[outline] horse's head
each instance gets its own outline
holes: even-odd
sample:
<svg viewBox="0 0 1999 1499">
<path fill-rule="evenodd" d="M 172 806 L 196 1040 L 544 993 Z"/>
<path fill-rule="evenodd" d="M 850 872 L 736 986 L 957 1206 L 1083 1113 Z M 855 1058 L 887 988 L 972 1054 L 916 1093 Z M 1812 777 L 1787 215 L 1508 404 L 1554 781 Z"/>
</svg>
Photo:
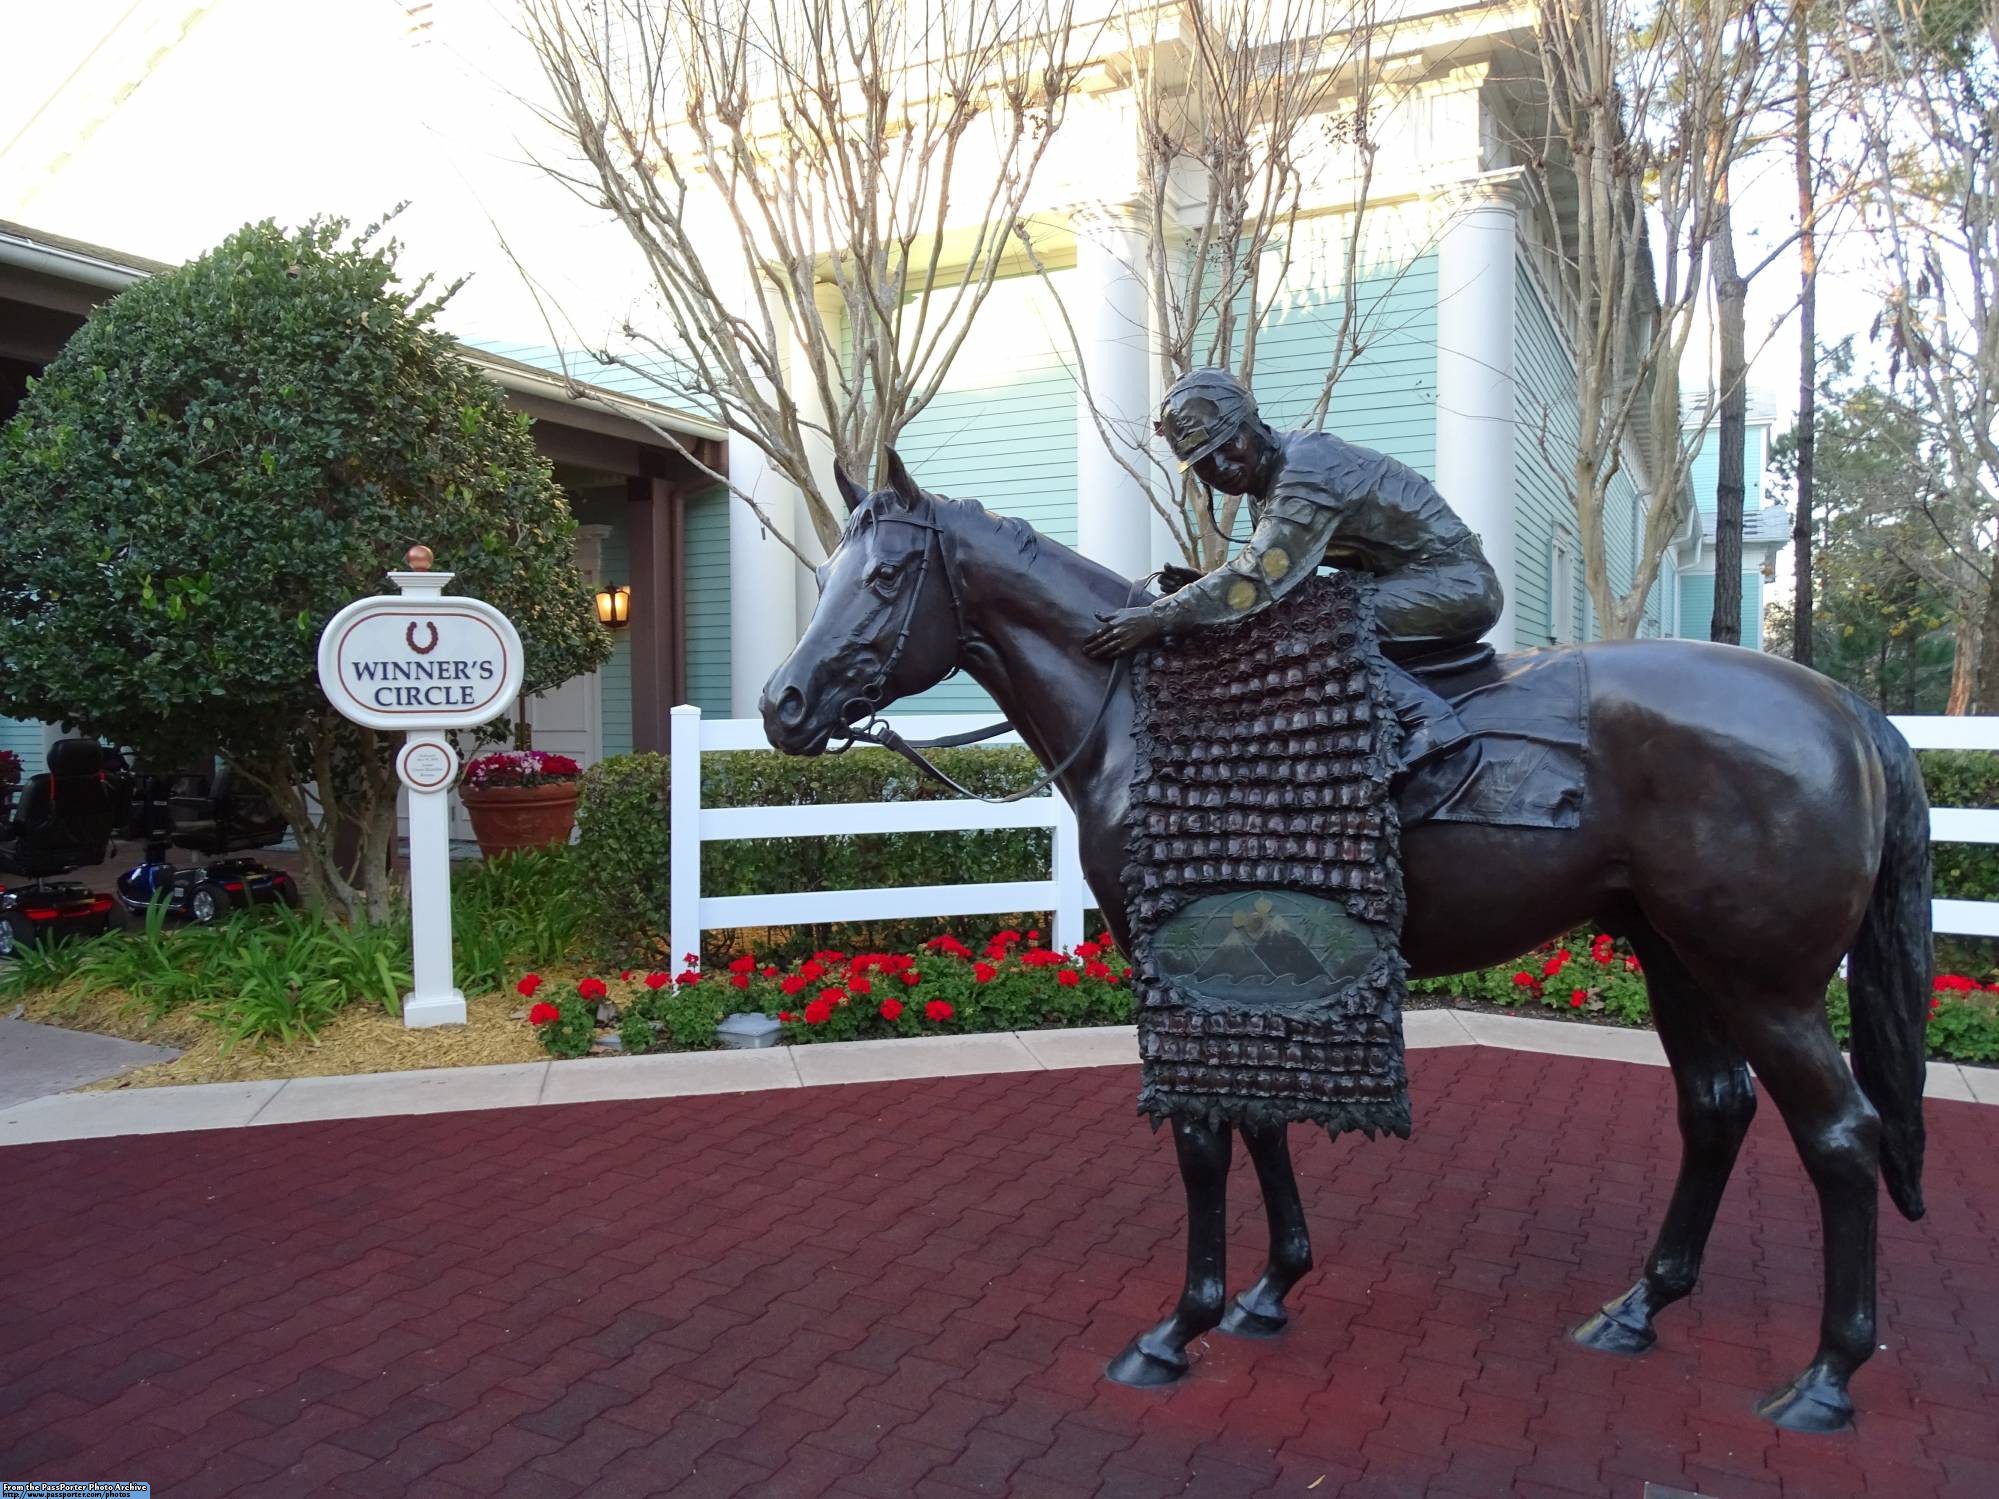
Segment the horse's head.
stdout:
<svg viewBox="0 0 1999 1499">
<path fill-rule="evenodd" d="M 869 493 L 836 468 L 836 477 L 851 514 L 838 546 L 816 573 L 821 596 L 801 641 L 765 685 L 759 705 L 769 742 L 786 753 L 812 755 L 822 752 L 832 736 L 898 699 L 937 684 L 956 666 L 961 625 L 957 585 L 944 528 L 949 508 L 917 486 L 893 451 L 889 453 L 889 487 Z"/>
</svg>

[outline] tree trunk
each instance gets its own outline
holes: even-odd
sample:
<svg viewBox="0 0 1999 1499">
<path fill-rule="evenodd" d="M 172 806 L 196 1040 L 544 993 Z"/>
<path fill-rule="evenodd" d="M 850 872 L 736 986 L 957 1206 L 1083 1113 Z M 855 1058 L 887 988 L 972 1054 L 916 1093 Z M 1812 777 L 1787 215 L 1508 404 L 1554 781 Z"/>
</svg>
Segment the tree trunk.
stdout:
<svg viewBox="0 0 1999 1499">
<path fill-rule="evenodd" d="M 1742 605 L 1742 539 L 1745 497 L 1746 381 L 1746 283 L 1738 272 L 1733 239 L 1727 179 L 1718 199 L 1712 247 L 1712 278 L 1718 327 L 1720 402 L 1714 553 L 1715 579 L 1710 639 L 1740 645 Z"/>
<path fill-rule="evenodd" d="M 1989 712 L 1999 705 L 1999 565 L 1991 569 L 1982 619 L 1979 626 L 1978 668 L 1969 711 L 1973 713 Z"/>
<path fill-rule="evenodd" d="M 1816 398 L 1816 210 L 1811 157 L 1811 112 L 1809 38 L 1802 16 L 1794 26 L 1797 83 L 1794 125 L 1794 157 L 1800 225 L 1800 356 L 1795 509 L 1793 529 L 1793 660 L 1810 667 L 1813 659 L 1813 522 Z"/>
<path fill-rule="evenodd" d="M 1976 619 L 1966 611 L 1959 610 L 1953 623 L 1953 660 L 1951 680 L 1945 713 L 1954 716 L 1966 715 L 1972 711 L 1979 655 L 1979 633 Z"/>
</svg>

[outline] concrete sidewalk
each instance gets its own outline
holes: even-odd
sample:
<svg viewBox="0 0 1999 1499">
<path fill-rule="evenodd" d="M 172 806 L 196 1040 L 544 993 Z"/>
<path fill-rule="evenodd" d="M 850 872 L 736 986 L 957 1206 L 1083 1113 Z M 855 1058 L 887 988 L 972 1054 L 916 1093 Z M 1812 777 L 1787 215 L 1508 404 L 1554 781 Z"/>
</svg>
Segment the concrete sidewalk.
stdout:
<svg viewBox="0 0 1999 1499">
<path fill-rule="evenodd" d="M 624 1099 L 680 1097 L 1011 1072 L 1030 1072 L 1137 1064 L 1135 1028 L 1122 1026 L 835 1043 L 748 1051 L 700 1052 L 137 1089 L 0 1100 L 0 1145 L 355 1118 L 443 1113 Z M 1654 1032 L 1526 1017 L 1447 1010 L 1415 1010 L 1403 1017 L 1409 1049 L 1470 1046 L 1664 1067 L 1664 1053 Z M 1999 1071 L 1931 1062 L 1926 1096 L 1964 1102 L 1999 1104 Z"/>
<path fill-rule="evenodd" d="M 0 1111 L 151 1064 L 173 1060 L 180 1055 L 178 1050 L 9 1018 L 0 1020 Z"/>
</svg>

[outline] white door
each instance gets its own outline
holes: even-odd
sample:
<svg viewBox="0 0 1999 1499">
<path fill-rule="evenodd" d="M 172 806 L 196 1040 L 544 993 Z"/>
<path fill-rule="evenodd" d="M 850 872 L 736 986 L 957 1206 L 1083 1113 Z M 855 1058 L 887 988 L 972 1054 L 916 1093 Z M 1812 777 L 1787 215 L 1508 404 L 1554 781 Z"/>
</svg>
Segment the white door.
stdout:
<svg viewBox="0 0 1999 1499">
<path fill-rule="evenodd" d="M 573 678 L 526 701 L 534 749 L 570 756 L 585 769 L 603 757 L 601 682 L 599 672 Z M 576 532 L 576 562 L 587 588 L 593 593 L 602 581 L 602 545 L 611 528 L 601 525 L 580 525 Z"/>
<path fill-rule="evenodd" d="M 533 749 L 569 756 L 586 768 L 602 758 L 601 684 L 597 673 L 576 677 L 527 701 Z"/>
</svg>

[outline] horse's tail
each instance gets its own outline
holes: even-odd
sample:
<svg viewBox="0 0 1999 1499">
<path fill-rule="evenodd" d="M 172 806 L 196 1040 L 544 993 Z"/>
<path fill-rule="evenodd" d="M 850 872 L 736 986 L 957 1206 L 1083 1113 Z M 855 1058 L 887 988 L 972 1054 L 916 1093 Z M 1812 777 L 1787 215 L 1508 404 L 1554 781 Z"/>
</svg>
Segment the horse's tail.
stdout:
<svg viewBox="0 0 1999 1499">
<path fill-rule="evenodd" d="M 1856 1079 L 1882 1119 L 1882 1171 L 1890 1197 L 1904 1217 L 1914 1221 L 1924 1215 L 1921 1176 L 1926 1142 L 1922 1106 L 1927 1050 L 1926 1031 L 1933 979 L 1929 808 L 1918 762 L 1906 740 L 1884 715 L 1855 699 L 1882 766 L 1886 791 L 1883 848 L 1874 887 L 1848 961 L 1852 1066 Z"/>
</svg>

